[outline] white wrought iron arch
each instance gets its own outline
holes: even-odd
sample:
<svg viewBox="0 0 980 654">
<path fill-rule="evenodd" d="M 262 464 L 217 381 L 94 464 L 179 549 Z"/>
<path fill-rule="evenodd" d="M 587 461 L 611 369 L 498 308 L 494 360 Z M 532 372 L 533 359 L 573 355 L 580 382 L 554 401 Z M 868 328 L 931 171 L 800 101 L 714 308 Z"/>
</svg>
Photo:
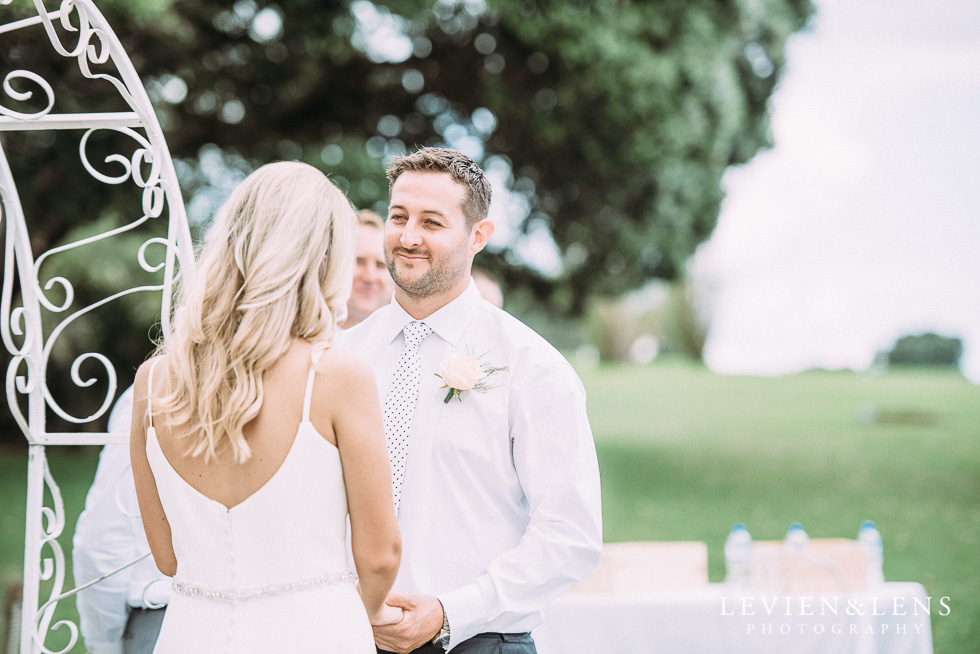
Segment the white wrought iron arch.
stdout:
<svg viewBox="0 0 980 654">
<path fill-rule="evenodd" d="M 173 284 L 178 276 L 192 276 L 194 261 L 190 233 L 174 167 L 160 126 L 139 77 L 115 34 L 91 0 L 61 0 L 57 9 L 47 10 L 43 0 L 31 0 L 35 15 L 5 22 L 0 14 L 0 35 L 26 29 L 43 29 L 51 46 L 63 57 L 75 60 L 83 77 L 107 85 L 128 107 L 127 112 L 55 113 L 57 100 L 51 83 L 29 69 L 6 72 L 0 95 L 0 133 L 34 130 L 80 130 L 79 155 L 83 166 L 99 184 L 133 184 L 141 190 L 142 216 L 125 225 L 33 256 L 29 235 L 29 221 L 25 217 L 7 156 L 0 141 L 0 222 L 5 223 L 5 254 L 0 312 L 0 334 L 12 358 L 6 374 L 6 391 L 9 408 L 29 444 L 23 598 L 20 629 L 20 654 L 60 654 L 72 650 L 79 641 L 78 625 L 62 620 L 52 625 L 56 603 L 101 580 L 93 580 L 76 589 L 64 590 L 65 558 L 59 539 L 65 527 L 65 512 L 59 488 L 48 467 L 45 448 L 63 445 L 101 445 L 128 441 L 128 433 L 48 432 L 45 418 L 49 410 L 71 424 L 82 425 L 98 420 L 109 410 L 117 390 L 116 373 L 111 361 L 102 353 L 88 352 L 75 357 L 71 370 L 72 381 L 79 389 L 92 387 L 97 378 L 83 378 L 80 372 L 83 363 L 94 359 L 104 369 L 109 389 L 93 415 L 76 417 L 58 403 L 48 390 L 46 374 L 51 350 L 66 328 L 89 313 L 133 293 L 161 292 L 160 318 L 164 334 L 169 331 Z M 131 231 L 151 220 L 167 222 L 166 237 L 149 237 L 138 250 L 137 259 L 142 270 L 161 277 L 160 283 L 125 288 L 87 306 L 75 307 L 72 281 L 54 276 L 42 284 L 39 268 L 47 258 Z M 90 136 L 106 129 L 131 139 L 136 150 L 130 155 L 110 154 L 103 162 L 119 171 L 115 176 L 98 171 L 90 162 L 87 150 Z M 54 652 L 45 645 L 50 632 L 67 628 L 69 644 Z M 155 263 L 149 259 L 148 248 L 163 246 L 162 260 Z M 41 603 L 41 581 L 53 581 L 50 595 Z M 49 294 L 56 286 L 65 297 L 61 302 L 52 301 Z M 34 99 L 33 109 L 19 111 L 13 105 Z M 45 317 L 55 325 L 45 338 Z M 35 93 L 41 94 L 43 108 L 38 111 Z M 15 308 L 15 278 L 21 301 Z M 51 495 L 51 506 L 45 506 L 45 487 Z M 0 0 L 1 11 L 15 0 Z M 26 401 L 26 415 L 20 406 Z"/>
</svg>

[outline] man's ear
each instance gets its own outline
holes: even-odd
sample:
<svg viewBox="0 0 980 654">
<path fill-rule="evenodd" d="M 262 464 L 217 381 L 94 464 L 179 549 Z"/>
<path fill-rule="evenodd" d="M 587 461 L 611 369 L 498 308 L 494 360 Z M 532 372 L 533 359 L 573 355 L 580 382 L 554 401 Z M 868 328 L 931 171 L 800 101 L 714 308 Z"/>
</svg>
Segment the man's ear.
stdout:
<svg viewBox="0 0 980 654">
<path fill-rule="evenodd" d="M 472 256 L 483 250 L 492 236 L 496 225 L 488 218 L 482 220 L 475 224 L 470 233 L 470 242 L 469 251 Z"/>
</svg>

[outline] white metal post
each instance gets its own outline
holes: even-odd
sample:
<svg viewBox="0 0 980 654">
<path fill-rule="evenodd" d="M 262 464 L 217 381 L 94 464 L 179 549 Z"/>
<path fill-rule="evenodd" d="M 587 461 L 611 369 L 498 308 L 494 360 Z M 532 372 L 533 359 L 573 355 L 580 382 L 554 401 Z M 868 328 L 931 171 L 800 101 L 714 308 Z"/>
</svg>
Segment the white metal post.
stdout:
<svg viewBox="0 0 980 654">
<path fill-rule="evenodd" d="M 0 87 L 0 132 L 48 130 L 80 130 L 79 159 L 96 184 L 133 184 L 142 189 L 142 216 L 128 224 L 86 239 L 51 249 L 35 258 L 31 249 L 28 227 L 7 158 L 0 143 L 0 222 L 4 222 L 5 259 L 0 321 L 3 343 L 12 356 L 5 379 L 8 406 L 29 443 L 27 513 L 25 524 L 24 580 L 20 633 L 20 654 L 52 653 L 45 643 L 49 631 L 67 628 L 70 642 L 57 653 L 72 651 L 79 640 L 78 626 L 65 620 L 51 624 L 58 602 L 74 595 L 80 588 L 62 591 L 67 565 L 59 539 L 65 528 L 65 514 L 59 488 L 46 463 L 46 445 L 98 445 L 125 440 L 125 435 L 83 432 L 48 433 L 46 423 L 48 410 L 72 424 L 86 424 L 106 414 L 116 391 L 116 372 L 109 358 L 97 352 L 79 354 L 74 361 L 71 380 L 82 389 L 95 380 L 80 379 L 79 363 L 94 359 L 105 369 L 109 389 L 99 409 L 89 416 L 74 416 L 69 407 L 61 407 L 48 390 L 46 375 L 51 349 L 64 330 L 86 314 L 124 296 L 141 292 L 162 292 L 161 315 L 164 334 L 169 333 L 172 288 L 177 275 L 192 277 L 194 268 L 193 249 L 177 178 L 164 136 L 142 83 L 113 31 L 91 0 L 61 0 L 58 10 L 48 12 L 42 0 L 32 0 L 38 15 L 4 23 L 0 12 L 0 35 L 23 29 L 43 29 L 52 48 L 62 56 L 75 59 L 83 76 L 114 91 L 130 110 L 99 113 L 52 113 L 57 101 L 52 85 L 38 74 L 24 70 L 7 71 Z M 159 284 L 126 288 L 81 309 L 73 305 L 74 288 L 70 280 L 57 277 L 42 283 L 37 274 L 45 258 L 132 230 L 151 220 L 167 220 L 166 237 L 148 238 L 138 252 L 138 264 L 147 272 L 163 275 Z M 113 154 L 104 161 L 122 169 L 122 174 L 109 176 L 91 164 L 86 150 L 89 136 L 105 129 L 130 138 L 135 144 L 135 154 Z M 29 100 L 35 92 L 43 95 L 44 109 L 19 112 L 8 103 Z M 164 245 L 163 263 L 150 263 L 144 252 L 149 244 Z M 58 305 L 46 295 L 55 285 L 65 292 L 66 299 Z M 51 580 L 51 596 L 41 603 L 41 581 Z M 19 80 L 32 91 L 14 90 L 9 81 Z M 52 319 L 46 340 L 42 319 Z M 13 0 L 0 0 L 1 11 Z M 18 290 L 22 305 L 13 306 Z M 51 506 L 45 506 L 46 492 L 50 494 Z M 115 66 L 115 74 L 106 71 L 109 63 Z M 103 578 L 78 582 L 99 583 Z M 150 165 L 148 174 L 140 167 Z"/>
</svg>

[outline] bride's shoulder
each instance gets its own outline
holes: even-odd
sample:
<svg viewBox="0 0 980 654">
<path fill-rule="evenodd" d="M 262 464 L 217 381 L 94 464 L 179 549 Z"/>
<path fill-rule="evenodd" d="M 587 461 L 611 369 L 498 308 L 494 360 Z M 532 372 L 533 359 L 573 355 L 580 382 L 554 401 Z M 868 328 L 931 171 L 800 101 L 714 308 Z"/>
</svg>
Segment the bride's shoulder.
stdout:
<svg viewBox="0 0 980 654">
<path fill-rule="evenodd" d="M 147 375 L 151 369 L 160 369 L 160 365 L 164 365 L 167 360 L 167 356 L 158 354 L 147 359 L 139 366 L 138 371 L 145 375 Z"/>
<path fill-rule="evenodd" d="M 137 392 L 141 391 L 145 393 L 152 378 L 155 389 L 160 386 L 160 379 L 166 374 L 167 366 L 166 362 L 168 358 L 164 355 L 157 355 L 146 360 L 139 367 L 134 381 L 134 385 Z"/>
<path fill-rule="evenodd" d="M 360 355 L 349 350 L 318 344 L 311 349 L 311 362 L 319 377 L 344 386 L 357 386 L 368 383 L 374 384 L 373 373 L 366 359 Z"/>
</svg>

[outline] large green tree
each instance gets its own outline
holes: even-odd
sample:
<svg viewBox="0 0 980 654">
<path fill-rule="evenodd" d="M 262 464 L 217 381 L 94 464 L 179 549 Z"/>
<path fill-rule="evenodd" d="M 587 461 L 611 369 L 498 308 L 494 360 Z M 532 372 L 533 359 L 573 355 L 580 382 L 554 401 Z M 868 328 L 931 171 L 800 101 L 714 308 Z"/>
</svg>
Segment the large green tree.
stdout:
<svg viewBox="0 0 980 654">
<path fill-rule="evenodd" d="M 239 176 L 261 163 L 281 158 L 309 160 L 332 175 L 358 206 L 384 207 L 387 194 L 383 171 L 385 158 L 419 145 L 450 145 L 468 150 L 489 167 L 509 171 L 508 188 L 524 201 L 514 220 L 518 228 L 553 238 L 561 265 L 544 274 L 510 247 L 483 259 L 513 289 L 521 288 L 560 311 L 580 311 L 589 295 L 619 293 L 655 277 L 677 278 L 693 249 L 710 235 L 720 210 L 722 173 L 769 145 L 768 102 L 784 68 L 786 39 L 805 25 L 813 10 L 811 0 L 377 0 L 282 0 L 104 0 L 98 4 L 123 43 L 156 106 L 188 200 L 222 196 L 209 161 L 219 160 Z M 19 184 L 37 254 L 76 235 L 85 219 L 127 214 L 111 191 L 88 183 L 78 163 L 77 141 L 38 133 L 3 143 L 9 157 L 36 162 Z M 17 34 L 0 35 L 0 75 L 21 67 L 67 84 L 60 110 L 95 110 L 105 101 L 74 82 L 78 71 L 42 41 Z M 119 353 L 122 332 L 145 334 L 147 329 L 117 316 L 91 333 Z M 122 358 L 142 356 L 147 348 L 142 337 Z M 13 3 L 0 11 L 24 11 L 32 3 Z"/>
<path fill-rule="evenodd" d="M 785 65 L 785 40 L 805 24 L 813 9 L 809 0 L 534 1 L 526 0 L 352 3 L 311 0 L 264 6 L 250 0 L 234 3 L 177 0 L 161 18 L 135 28 L 128 44 L 142 73 L 160 80 L 178 76 L 188 87 L 187 96 L 171 104 L 161 101 L 174 153 L 189 158 L 206 142 L 259 161 L 287 155 L 317 161 L 349 183 L 345 187 L 358 205 L 371 205 L 386 197 L 380 171 L 383 157 L 414 145 L 484 141 L 484 156 L 502 155 L 513 171 L 512 188 L 527 197 L 529 210 L 521 227 L 545 230 L 553 237 L 564 263 L 558 277 L 543 279 L 512 254 L 504 271 L 511 284 L 530 284 L 562 308 L 578 308 L 591 292 L 616 293 L 655 277 L 676 278 L 689 255 L 713 231 L 722 198 L 721 176 L 729 166 L 745 162 L 770 143 L 767 103 Z M 409 39 L 410 47 L 399 57 L 398 31 Z"/>
<path fill-rule="evenodd" d="M 408 0 L 390 1 L 292 0 L 280 4 L 247 0 L 231 3 L 215 0 L 112 0 L 101 4 L 156 101 L 173 155 L 192 161 L 208 143 L 255 164 L 282 157 L 311 160 L 339 178 L 357 205 L 384 203 L 383 157 L 416 145 L 481 141 L 480 158 L 502 156 L 514 172 L 511 187 L 529 200 L 522 227 L 548 230 L 564 260 L 560 273 L 534 283 L 542 294 L 562 288 L 560 296 L 577 307 L 590 292 L 620 292 L 654 277 L 674 278 L 696 246 L 712 233 L 722 197 L 721 176 L 729 166 L 746 162 L 769 143 L 768 101 L 784 67 L 786 38 L 804 26 L 813 9 L 810 0 L 570 0 Z M 533 279 L 513 255 L 510 281 Z M 58 58 L 52 53 L 20 52 L 35 65 Z M 67 227 L 46 220 L 45 236 L 54 242 Z"/>
</svg>

